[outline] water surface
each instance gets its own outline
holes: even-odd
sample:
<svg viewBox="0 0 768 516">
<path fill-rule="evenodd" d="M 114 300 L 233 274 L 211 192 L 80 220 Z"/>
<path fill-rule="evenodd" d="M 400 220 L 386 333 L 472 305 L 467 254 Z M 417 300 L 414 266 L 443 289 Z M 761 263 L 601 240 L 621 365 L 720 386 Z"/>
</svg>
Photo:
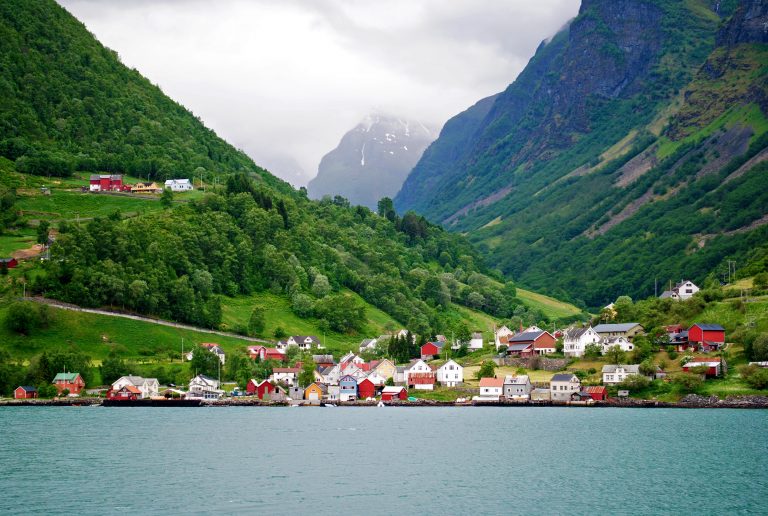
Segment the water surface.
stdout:
<svg viewBox="0 0 768 516">
<path fill-rule="evenodd" d="M 282 514 L 659 514 L 768 513 L 768 410 L 597 409 L 540 407 L 490 408 L 256 408 L 252 407 L 180 408 L 24 407 L 0 409 L 0 465 L 3 487 L 0 497 L 0 514 L 204 514 L 209 513 Z"/>
</svg>

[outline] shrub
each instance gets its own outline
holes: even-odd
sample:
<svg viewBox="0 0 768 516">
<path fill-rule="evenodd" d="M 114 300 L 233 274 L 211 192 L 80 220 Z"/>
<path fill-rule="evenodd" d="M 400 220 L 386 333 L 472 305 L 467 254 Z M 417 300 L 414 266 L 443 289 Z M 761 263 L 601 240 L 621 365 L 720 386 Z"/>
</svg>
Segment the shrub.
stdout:
<svg viewBox="0 0 768 516">
<path fill-rule="evenodd" d="M 619 384 L 619 388 L 634 391 L 641 390 L 647 388 L 651 384 L 651 380 L 644 376 L 640 375 L 631 375 L 626 378 Z"/>
<path fill-rule="evenodd" d="M 490 378 L 494 377 L 495 373 L 496 364 L 491 360 L 487 360 L 482 363 L 480 368 L 476 374 L 476 379 L 486 378 Z"/>
<path fill-rule="evenodd" d="M 703 380 L 700 375 L 692 373 L 681 372 L 671 375 L 671 380 L 673 384 L 688 392 L 692 392 L 699 388 L 702 384 Z"/>
<path fill-rule="evenodd" d="M 519 375 L 525 375 L 527 371 L 526 370 L 524 367 L 518 367 L 516 370 L 516 374 Z"/>
<path fill-rule="evenodd" d="M 755 389 L 764 389 L 768 388 L 768 369 L 758 367 L 754 365 L 744 365 L 739 368 L 740 377 L 750 386 Z"/>
<path fill-rule="evenodd" d="M 673 349 L 668 351 L 667 352 L 669 359 L 674 360 L 678 357 L 678 352 Z"/>
<path fill-rule="evenodd" d="M 14 332 L 25 335 L 29 335 L 34 330 L 41 326 L 41 319 L 39 309 L 34 303 L 28 302 L 16 302 L 9 307 L 5 322 L 8 329 Z"/>
</svg>

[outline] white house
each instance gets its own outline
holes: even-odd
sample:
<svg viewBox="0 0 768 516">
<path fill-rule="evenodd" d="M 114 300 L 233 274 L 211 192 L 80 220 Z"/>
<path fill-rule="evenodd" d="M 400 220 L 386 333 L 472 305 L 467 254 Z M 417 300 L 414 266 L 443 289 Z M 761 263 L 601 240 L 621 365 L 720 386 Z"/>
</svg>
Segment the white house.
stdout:
<svg viewBox="0 0 768 516">
<path fill-rule="evenodd" d="M 504 380 L 503 387 L 503 394 L 505 398 L 513 400 L 520 400 L 529 399 L 532 388 L 532 385 L 530 381 L 529 376 L 525 375 L 511 376 L 513 375 L 507 375 Z"/>
<path fill-rule="evenodd" d="M 437 382 L 444 386 L 454 387 L 463 382 L 463 367 L 461 366 L 453 360 L 450 360 L 437 369 L 436 376 Z"/>
<path fill-rule="evenodd" d="M 602 368 L 603 384 L 607 385 L 620 383 L 625 380 L 628 376 L 635 375 L 640 375 L 639 365 L 604 365 Z"/>
<path fill-rule="evenodd" d="M 369 380 L 376 386 L 382 386 L 386 384 L 387 379 L 378 372 L 374 370 L 363 378 Z M 357 381 L 359 384 L 362 379 Z"/>
<path fill-rule="evenodd" d="M 659 297 L 663 299 L 668 298 L 675 300 L 685 300 L 689 299 L 701 289 L 692 282 L 688 280 L 683 280 L 670 290 L 664 291 Z"/>
<path fill-rule="evenodd" d="M 563 351 L 566 356 L 578 357 L 583 356 L 587 345 L 594 344 L 599 344 L 601 337 L 591 326 L 585 328 L 577 327 L 572 327 L 565 330 L 563 339 Z"/>
<path fill-rule="evenodd" d="M 473 332 L 468 347 L 471 350 L 475 350 L 482 349 L 484 344 L 483 337 L 481 332 Z"/>
<path fill-rule="evenodd" d="M 516 334 L 506 326 L 503 326 L 495 331 L 495 344 L 496 350 L 503 346 L 505 349 L 508 345 L 507 341 L 508 337 Z"/>
<path fill-rule="evenodd" d="M 128 385 L 136 387 L 141 393 L 141 398 L 143 399 L 158 395 L 159 391 L 159 381 L 155 378 L 146 378 L 139 376 L 130 375 L 121 377 L 112 384 L 112 390 L 117 391 Z"/>
<path fill-rule="evenodd" d="M 189 179 L 170 179 L 165 181 L 165 188 L 169 189 L 173 192 L 178 192 L 189 191 L 193 189 L 193 185 L 191 183 Z"/>
<path fill-rule="evenodd" d="M 480 399 L 495 399 L 497 400 L 503 395 L 504 379 L 498 378 L 481 378 L 479 383 L 480 391 Z"/>
<path fill-rule="evenodd" d="M 277 350 L 285 351 L 288 347 L 295 346 L 304 351 L 310 350 L 314 348 L 319 349 L 324 349 L 319 339 L 315 336 L 290 336 L 284 341 L 280 341 L 276 344 Z"/>
<path fill-rule="evenodd" d="M 336 365 L 328 367 L 321 372 L 322 382 L 327 385 L 338 385 L 339 378 L 341 377 L 341 367 L 338 363 Z"/>
<path fill-rule="evenodd" d="M 361 343 L 359 347 L 359 352 L 362 353 L 365 351 L 371 351 L 375 350 L 378 344 L 378 339 L 374 338 L 372 339 L 364 339 Z"/>
<path fill-rule="evenodd" d="M 634 344 L 625 337 L 620 336 L 618 337 L 607 337 L 601 338 L 600 344 L 601 344 L 603 353 L 606 353 L 608 349 L 614 346 L 619 346 L 622 351 L 629 352 L 634 350 Z"/>
<path fill-rule="evenodd" d="M 566 373 L 560 373 L 554 375 L 550 381 L 551 401 L 569 401 L 572 394 L 580 392 L 581 388 L 580 380 L 574 374 Z"/>
<path fill-rule="evenodd" d="M 225 392 L 219 388 L 219 381 L 204 375 L 198 375 L 189 381 L 189 386 L 187 398 L 188 397 L 211 399 L 216 399 L 222 397 Z"/>
<path fill-rule="evenodd" d="M 270 376 L 269 380 L 274 383 L 280 383 L 284 385 L 292 386 L 296 383 L 300 370 L 297 368 L 273 368 L 273 372 Z"/>
<path fill-rule="evenodd" d="M 541 332 L 546 330 L 543 330 L 539 327 L 537 325 L 533 325 L 523 330 L 521 333 L 536 332 Z"/>
</svg>

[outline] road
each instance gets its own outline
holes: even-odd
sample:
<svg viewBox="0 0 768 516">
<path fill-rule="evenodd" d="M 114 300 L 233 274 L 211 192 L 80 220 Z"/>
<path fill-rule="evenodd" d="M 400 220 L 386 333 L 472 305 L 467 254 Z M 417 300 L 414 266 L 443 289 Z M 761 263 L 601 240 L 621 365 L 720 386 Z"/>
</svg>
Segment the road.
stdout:
<svg viewBox="0 0 768 516">
<path fill-rule="evenodd" d="M 85 308 L 51 299 L 40 297 L 27 297 L 25 300 L 48 305 L 57 308 L 65 310 L 96 314 L 135 320 L 155 324 L 198 332 L 218 335 L 235 338 L 251 342 L 255 342 L 269 344 L 274 344 L 267 340 L 245 336 L 233 333 L 203 328 L 185 324 L 142 316 L 97 309 Z"/>
</svg>

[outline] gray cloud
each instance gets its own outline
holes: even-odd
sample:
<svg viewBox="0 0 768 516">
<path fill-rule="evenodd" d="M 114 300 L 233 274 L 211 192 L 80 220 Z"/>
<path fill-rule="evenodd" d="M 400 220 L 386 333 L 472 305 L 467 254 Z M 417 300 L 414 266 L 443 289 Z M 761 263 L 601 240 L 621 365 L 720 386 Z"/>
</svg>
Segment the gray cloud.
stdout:
<svg viewBox="0 0 768 516">
<path fill-rule="evenodd" d="M 302 185 L 315 175 L 320 158 L 337 144 L 342 135 L 373 110 L 421 120 L 436 126 L 483 97 L 500 91 L 520 73 L 540 41 L 550 36 L 578 12 L 579 0 L 389 0 L 385 2 L 370 0 L 218 0 L 214 2 L 201 0 L 59 0 L 60 4 L 85 23 L 101 42 L 119 53 L 124 64 L 135 68 L 197 115 L 220 135 L 249 154 L 253 159 L 295 185 Z"/>
</svg>

